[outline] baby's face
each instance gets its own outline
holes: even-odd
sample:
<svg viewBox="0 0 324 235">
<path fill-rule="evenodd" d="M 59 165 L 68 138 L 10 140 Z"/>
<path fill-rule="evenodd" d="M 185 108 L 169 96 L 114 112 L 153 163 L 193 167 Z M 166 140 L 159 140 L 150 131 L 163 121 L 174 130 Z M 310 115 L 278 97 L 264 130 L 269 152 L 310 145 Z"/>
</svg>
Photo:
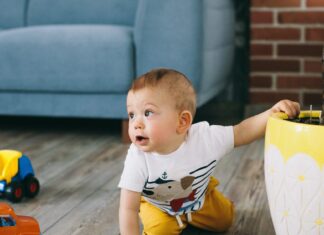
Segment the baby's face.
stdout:
<svg viewBox="0 0 324 235">
<path fill-rule="evenodd" d="M 179 120 L 179 113 L 175 107 L 175 102 L 169 94 L 162 89 L 144 88 L 134 92 L 130 91 L 127 97 L 127 109 L 129 117 L 129 135 L 133 143 L 144 152 L 156 152 L 162 154 L 168 154 L 176 149 L 175 143 L 178 143 L 177 139 L 179 136 L 177 133 L 177 128 Z"/>
</svg>

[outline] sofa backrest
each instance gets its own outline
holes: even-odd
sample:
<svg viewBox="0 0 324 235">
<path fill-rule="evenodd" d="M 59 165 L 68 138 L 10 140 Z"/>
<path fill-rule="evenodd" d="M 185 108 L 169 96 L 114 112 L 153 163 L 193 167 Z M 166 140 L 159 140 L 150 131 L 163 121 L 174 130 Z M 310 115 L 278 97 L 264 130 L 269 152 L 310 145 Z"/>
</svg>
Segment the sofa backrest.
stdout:
<svg viewBox="0 0 324 235">
<path fill-rule="evenodd" d="M 0 0 L 0 29 L 4 29 L 24 26 L 25 16 L 25 12 L 27 5 L 27 1 L 25 0 Z"/>
<path fill-rule="evenodd" d="M 61 24 L 114 24 L 132 26 L 134 23 L 138 2 L 138 0 L 29 0 L 27 16 L 27 25 Z"/>
<path fill-rule="evenodd" d="M 234 54 L 234 37 L 235 19 L 234 0 L 140 0 L 134 30 L 134 36 L 136 52 L 136 68 L 137 76 L 156 67 L 169 67 L 180 71 L 187 75 L 195 87 L 198 95 L 198 105 L 203 104 L 225 87 L 228 83 L 228 78 L 231 71 Z"/>
</svg>

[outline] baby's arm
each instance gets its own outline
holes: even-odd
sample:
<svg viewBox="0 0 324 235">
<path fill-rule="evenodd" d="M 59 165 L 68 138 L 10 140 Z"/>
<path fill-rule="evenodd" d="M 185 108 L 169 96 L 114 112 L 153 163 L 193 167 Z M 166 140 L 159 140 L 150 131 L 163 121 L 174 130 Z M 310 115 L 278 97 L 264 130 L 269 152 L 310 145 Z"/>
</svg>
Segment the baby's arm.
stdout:
<svg viewBox="0 0 324 235">
<path fill-rule="evenodd" d="M 268 110 L 264 112 L 257 115 L 251 117 L 234 126 L 234 146 L 238 146 L 251 143 L 251 142 L 264 136 L 267 122 L 268 118 L 274 113 L 279 112 L 285 112 L 290 118 L 298 115 L 300 111 L 299 103 L 288 100 L 281 100 Z"/>
<path fill-rule="evenodd" d="M 130 191 L 125 189 L 121 189 L 120 203 L 119 212 L 119 217 L 120 231 L 121 235 L 138 235 L 140 234 L 139 225 L 139 218 L 138 216 L 140 204 L 140 200 L 141 194 L 138 192 Z"/>
</svg>

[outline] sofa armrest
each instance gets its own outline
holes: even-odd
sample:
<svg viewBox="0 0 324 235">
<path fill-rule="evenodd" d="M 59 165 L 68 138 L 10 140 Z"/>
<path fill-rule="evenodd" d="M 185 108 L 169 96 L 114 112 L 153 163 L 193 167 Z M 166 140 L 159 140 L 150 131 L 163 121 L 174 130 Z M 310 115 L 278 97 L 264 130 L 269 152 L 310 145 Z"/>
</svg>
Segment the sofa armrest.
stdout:
<svg viewBox="0 0 324 235">
<path fill-rule="evenodd" d="M 201 67 L 202 45 L 203 39 L 202 35 L 203 29 L 202 5 L 203 0 L 140 0 L 136 17 L 134 34 L 136 51 L 136 63 L 137 76 L 157 67 L 164 67 L 173 68 L 182 72 L 190 78 L 196 88 L 199 86 L 199 79 L 201 72 Z"/>
<path fill-rule="evenodd" d="M 25 17 L 27 5 L 28 4 L 27 0 L 0 0 L 0 29 L 4 29 L 17 27 L 21 27 L 25 25 L 26 15 Z"/>
</svg>

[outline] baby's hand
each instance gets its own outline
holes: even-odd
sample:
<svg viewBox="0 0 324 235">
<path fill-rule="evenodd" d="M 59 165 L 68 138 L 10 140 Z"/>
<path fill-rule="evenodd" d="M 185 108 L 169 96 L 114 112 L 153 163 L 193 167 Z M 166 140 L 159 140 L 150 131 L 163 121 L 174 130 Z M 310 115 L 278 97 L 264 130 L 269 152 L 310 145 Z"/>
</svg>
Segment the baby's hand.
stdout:
<svg viewBox="0 0 324 235">
<path fill-rule="evenodd" d="M 281 100 L 272 107 L 271 110 L 273 113 L 278 112 L 283 112 L 287 114 L 289 118 L 291 118 L 295 117 L 299 114 L 300 110 L 300 106 L 299 103 L 288 100 Z"/>
</svg>

